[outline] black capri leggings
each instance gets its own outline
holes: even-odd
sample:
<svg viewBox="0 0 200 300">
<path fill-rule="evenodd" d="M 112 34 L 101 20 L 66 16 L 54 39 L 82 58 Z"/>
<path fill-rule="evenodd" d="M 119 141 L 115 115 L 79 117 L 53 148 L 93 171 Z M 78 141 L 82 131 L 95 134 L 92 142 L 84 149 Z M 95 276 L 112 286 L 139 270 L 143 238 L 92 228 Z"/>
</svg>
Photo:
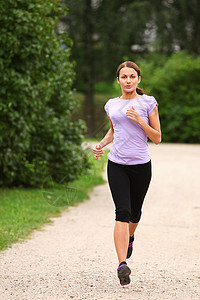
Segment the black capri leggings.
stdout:
<svg viewBox="0 0 200 300">
<path fill-rule="evenodd" d="M 130 165 L 124 165 L 113 162 L 108 159 L 107 170 L 108 181 L 112 196 L 115 206 L 116 221 L 129 222 L 138 223 L 141 217 L 142 212 L 142 208 L 143 202 L 149 186 L 151 179 L 151 161 L 144 164 Z"/>
</svg>

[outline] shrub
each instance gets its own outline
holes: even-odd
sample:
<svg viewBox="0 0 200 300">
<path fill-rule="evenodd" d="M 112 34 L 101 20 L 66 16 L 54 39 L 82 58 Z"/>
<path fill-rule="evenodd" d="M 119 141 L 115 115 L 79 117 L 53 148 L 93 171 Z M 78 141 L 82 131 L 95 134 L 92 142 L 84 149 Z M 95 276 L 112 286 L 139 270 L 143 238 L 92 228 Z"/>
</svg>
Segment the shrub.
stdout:
<svg viewBox="0 0 200 300">
<path fill-rule="evenodd" d="M 78 105 L 71 90 L 74 77 L 73 65 L 69 59 L 72 42 L 65 33 L 57 34 L 57 26 L 61 15 L 64 11 L 59 1 L 47 0 L 43 1 L 37 0 L 2 0 L 0 10 L 0 79 L 1 83 L 0 98 L 0 185 L 13 186 L 13 185 L 38 186 L 46 177 L 58 182 L 62 180 L 69 181 L 78 177 L 88 166 L 87 154 L 81 148 L 82 139 L 86 131 L 85 123 L 80 120 L 72 121 L 72 116 Z"/>
<path fill-rule="evenodd" d="M 174 54 L 166 60 L 163 64 L 156 67 L 151 62 L 147 63 L 145 68 L 145 62 L 143 62 L 144 66 L 144 77 L 148 76 L 144 81 L 145 83 L 144 88 L 151 91 L 149 92 L 159 101 L 159 112 L 161 121 L 163 141 L 166 142 L 195 143 L 200 143 L 200 124 L 199 120 L 200 106 L 200 57 L 194 57 L 184 52 L 180 52 Z"/>
</svg>

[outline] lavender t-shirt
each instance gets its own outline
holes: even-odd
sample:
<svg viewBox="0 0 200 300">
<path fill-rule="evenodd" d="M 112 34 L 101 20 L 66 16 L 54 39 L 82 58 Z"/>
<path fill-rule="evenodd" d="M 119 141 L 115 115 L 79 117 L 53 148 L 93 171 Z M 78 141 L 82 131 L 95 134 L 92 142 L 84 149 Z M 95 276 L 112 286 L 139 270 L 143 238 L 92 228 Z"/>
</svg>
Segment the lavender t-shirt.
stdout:
<svg viewBox="0 0 200 300">
<path fill-rule="evenodd" d="M 114 130 L 114 137 L 113 144 L 109 153 L 108 154 L 108 159 L 114 162 L 125 165 L 131 165 L 147 163 L 150 159 L 148 146 L 147 141 L 147 136 L 141 126 L 126 116 L 126 111 L 133 106 L 146 123 L 149 124 L 148 116 L 158 104 L 154 97 L 146 95 L 142 95 L 134 99 L 120 99 L 119 97 L 108 100 L 104 107 L 107 114 L 110 118 L 112 122 Z"/>
</svg>

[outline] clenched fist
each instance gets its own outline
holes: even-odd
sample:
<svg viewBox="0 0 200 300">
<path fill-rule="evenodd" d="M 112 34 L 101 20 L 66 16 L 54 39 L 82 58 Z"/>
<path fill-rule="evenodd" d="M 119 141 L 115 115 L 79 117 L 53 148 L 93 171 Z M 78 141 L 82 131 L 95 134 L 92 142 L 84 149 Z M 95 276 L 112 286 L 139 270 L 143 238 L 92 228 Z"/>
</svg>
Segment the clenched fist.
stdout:
<svg viewBox="0 0 200 300">
<path fill-rule="evenodd" d="M 95 145 L 95 147 L 93 148 L 93 152 L 95 156 L 96 160 L 97 159 L 102 156 L 103 156 L 104 150 L 103 152 L 102 148 L 100 144 L 99 144 Z"/>
<path fill-rule="evenodd" d="M 132 105 L 132 108 L 127 110 L 126 113 L 127 117 L 137 123 L 139 123 L 141 119 L 140 115 L 138 113 Z"/>
</svg>

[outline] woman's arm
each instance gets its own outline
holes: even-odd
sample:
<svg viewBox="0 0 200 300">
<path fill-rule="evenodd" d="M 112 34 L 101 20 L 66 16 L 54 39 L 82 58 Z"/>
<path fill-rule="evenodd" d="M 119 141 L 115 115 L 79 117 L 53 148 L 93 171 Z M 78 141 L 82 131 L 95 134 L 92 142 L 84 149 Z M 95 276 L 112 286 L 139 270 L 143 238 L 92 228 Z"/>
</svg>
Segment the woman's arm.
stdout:
<svg viewBox="0 0 200 300">
<path fill-rule="evenodd" d="M 100 142 L 99 144 L 101 147 L 102 148 L 104 147 L 113 141 L 114 137 L 114 130 L 112 122 L 110 118 L 108 116 L 110 124 L 110 128 L 106 135 L 105 136 Z"/>
<path fill-rule="evenodd" d="M 127 110 L 126 115 L 131 119 L 140 125 L 141 127 L 145 132 L 151 141 L 155 143 L 155 144 L 159 144 L 161 141 L 161 133 L 159 117 L 158 111 L 157 107 L 155 107 L 149 116 L 149 125 L 141 118 L 134 108 L 133 106 L 132 109 Z"/>
<path fill-rule="evenodd" d="M 110 123 L 110 128 L 104 138 L 96 145 L 95 146 L 93 149 L 93 153 L 94 153 L 96 159 L 97 159 L 101 156 L 103 155 L 104 151 L 101 149 L 113 141 L 114 137 L 114 130 L 112 122 L 110 118 L 108 116 Z"/>
</svg>

